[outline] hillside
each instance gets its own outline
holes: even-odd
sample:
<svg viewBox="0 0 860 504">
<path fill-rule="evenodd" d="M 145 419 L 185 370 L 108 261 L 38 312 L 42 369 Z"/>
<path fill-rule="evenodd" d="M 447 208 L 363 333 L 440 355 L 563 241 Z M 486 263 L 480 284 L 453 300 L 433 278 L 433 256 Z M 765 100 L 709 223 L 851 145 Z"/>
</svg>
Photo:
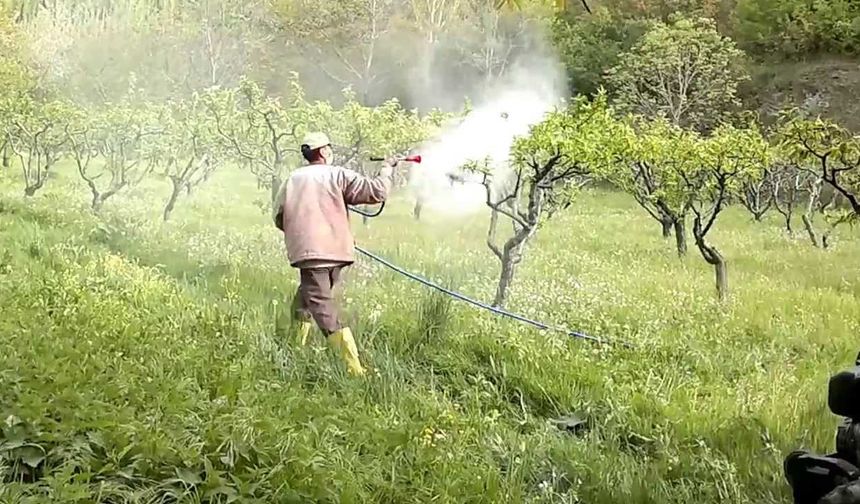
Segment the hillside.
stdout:
<svg viewBox="0 0 860 504">
<path fill-rule="evenodd" d="M 752 77 L 744 91 L 748 104 L 762 114 L 763 118 L 774 119 L 773 115 L 788 105 L 807 108 L 811 111 L 833 119 L 853 130 L 860 130 L 860 102 L 857 98 L 860 94 L 860 60 L 849 58 L 822 57 L 818 59 L 812 58 L 806 61 L 760 64 L 753 66 L 751 71 Z"/>
</svg>

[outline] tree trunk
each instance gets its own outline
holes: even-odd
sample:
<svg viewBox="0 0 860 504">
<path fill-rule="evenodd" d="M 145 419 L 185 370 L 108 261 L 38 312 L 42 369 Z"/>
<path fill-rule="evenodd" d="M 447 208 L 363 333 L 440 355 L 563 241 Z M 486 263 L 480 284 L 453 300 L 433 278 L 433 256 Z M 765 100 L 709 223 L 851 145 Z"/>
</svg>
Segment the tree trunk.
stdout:
<svg viewBox="0 0 860 504">
<path fill-rule="evenodd" d="M 792 201 L 790 200 L 787 202 L 784 208 L 780 205 L 776 196 L 775 198 L 774 206 L 778 212 L 782 215 L 784 219 L 785 227 L 787 233 L 792 234 L 793 232 L 792 224 L 792 220 L 794 205 Z"/>
<path fill-rule="evenodd" d="M 276 174 L 272 174 L 270 180 L 271 201 L 274 202 L 278 195 L 281 186 L 283 182 L 280 176 Z"/>
<path fill-rule="evenodd" d="M 94 212 L 98 212 L 102 205 L 103 201 L 100 192 L 93 179 L 89 178 L 84 174 L 83 170 L 79 170 L 81 176 L 86 183 L 91 193 L 91 208 Z"/>
<path fill-rule="evenodd" d="M 703 237 L 696 236 L 696 242 L 697 246 L 706 262 L 714 267 L 717 292 L 718 298 L 720 302 L 724 302 L 728 297 L 728 282 L 727 265 L 725 260 L 716 248 L 706 243 Z"/>
<path fill-rule="evenodd" d="M 510 286 L 511 286 L 519 259 L 519 254 L 513 251 L 505 251 L 501 260 L 502 267 L 493 306 L 499 308 L 503 308 L 508 300 Z"/>
<path fill-rule="evenodd" d="M 662 235 L 664 239 L 669 239 L 672 234 L 674 224 L 673 220 L 666 218 L 660 220 L 662 231 Z"/>
<path fill-rule="evenodd" d="M 821 245 L 813 224 L 814 214 L 816 207 L 820 202 L 820 198 L 823 180 L 819 178 L 812 182 L 810 186 L 806 209 L 805 213 L 802 216 L 802 220 L 805 228 L 812 242 L 815 247 L 820 247 Z"/>
<path fill-rule="evenodd" d="M 413 210 L 413 216 L 415 220 L 420 220 L 422 210 L 423 206 L 423 202 L 420 200 L 416 200 Z"/>
<path fill-rule="evenodd" d="M 807 214 L 802 215 L 802 219 L 804 226 L 813 245 L 813 246 L 818 247 L 820 246 L 818 238 L 813 225 L 812 220 Z"/>
<path fill-rule="evenodd" d="M 684 257 L 687 252 L 687 238 L 685 218 L 681 217 L 674 221 L 673 225 L 676 239 L 676 246 L 679 257 Z"/>
<path fill-rule="evenodd" d="M 821 244 L 822 248 L 826 250 L 830 248 L 830 236 L 836 229 L 842 223 L 846 222 L 847 218 L 844 217 L 839 219 L 832 223 L 828 229 L 821 234 Z"/>
<path fill-rule="evenodd" d="M 721 255 L 714 248 L 713 251 L 716 255 L 718 259 L 714 265 L 716 278 L 716 282 L 719 301 L 724 302 L 728 297 L 728 283 L 727 266 L 725 261 Z"/>
<path fill-rule="evenodd" d="M 102 197 L 97 191 L 93 191 L 93 197 L 91 203 L 91 208 L 94 212 L 98 213 L 101 209 L 106 198 L 102 198 Z"/>
<path fill-rule="evenodd" d="M 2 164 L 3 168 L 9 168 L 10 164 L 10 149 L 8 143 L 3 145 L 2 154 Z"/>
<path fill-rule="evenodd" d="M 163 221 L 165 222 L 169 220 L 171 214 L 174 209 L 176 203 L 182 188 L 182 184 L 178 181 L 172 179 L 172 191 L 170 196 L 167 202 L 163 212 Z"/>
<path fill-rule="evenodd" d="M 31 197 L 37 192 L 38 188 L 38 186 L 34 185 L 29 185 L 24 189 L 24 193 L 26 197 Z"/>
</svg>

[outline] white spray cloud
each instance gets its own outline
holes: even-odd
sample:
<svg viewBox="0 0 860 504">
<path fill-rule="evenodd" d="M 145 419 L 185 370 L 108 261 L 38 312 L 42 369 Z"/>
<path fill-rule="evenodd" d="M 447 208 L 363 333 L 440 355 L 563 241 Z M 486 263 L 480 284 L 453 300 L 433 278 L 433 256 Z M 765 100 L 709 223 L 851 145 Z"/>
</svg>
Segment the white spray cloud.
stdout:
<svg viewBox="0 0 860 504">
<path fill-rule="evenodd" d="M 466 183 L 451 183 L 450 174 L 464 175 L 459 168 L 470 160 L 480 161 L 488 158 L 496 175 L 507 166 L 511 147 L 517 137 L 528 134 L 530 127 L 539 122 L 560 103 L 564 95 L 563 75 L 554 57 L 537 56 L 512 70 L 476 101 L 473 109 L 466 117 L 447 128 L 437 137 L 416 149 L 423 156 L 422 163 L 413 169 L 410 185 L 415 197 L 423 201 L 423 207 L 432 213 L 450 217 L 467 215 L 485 208 L 486 194 L 479 175 L 468 176 Z"/>
</svg>

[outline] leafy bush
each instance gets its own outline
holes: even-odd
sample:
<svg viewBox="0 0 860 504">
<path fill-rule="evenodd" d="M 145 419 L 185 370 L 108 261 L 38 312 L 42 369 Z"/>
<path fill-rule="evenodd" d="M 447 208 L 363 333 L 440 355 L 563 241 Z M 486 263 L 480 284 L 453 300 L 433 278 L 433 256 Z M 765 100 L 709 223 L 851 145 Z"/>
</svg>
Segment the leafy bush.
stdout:
<svg viewBox="0 0 860 504">
<path fill-rule="evenodd" d="M 620 110 L 652 117 L 665 117 L 676 125 L 701 131 L 709 130 L 736 113 L 741 105 L 736 92 L 740 83 L 748 78 L 743 63 L 744 55 L 731 40 L 720 35 L 713 22 L 707 19 L 676 18 L 669 24 L 658 23 L 642 37 L 631 50 L 621 55 L 618 64 L 609 71 L 609 81 Z"/>
<path fill-rule="evenodd" d="M 594 95 L 600 87 L 605 85 L 605 72 L 618 62 L 620 54 L 630 49 L 636 41 L 647 29 L 650 23 L 644 20 L 625 19 L 614 16 L 605 8 L 595 8 L 593 15 L 562 15 L 554 18 L 551 25 L 553 39 L 567 72 L 571 92 Z"/>
<path fill-rule="evenodd" d="M 737 40 L 743 47 L 758 54 L 775 54 L 793 57 L 821 53 L 860 54 L 860 5 L 851 0 L 828 1 L 824 0 L 739 0 L 737 7 L 734 31 Z"/>
</svg>

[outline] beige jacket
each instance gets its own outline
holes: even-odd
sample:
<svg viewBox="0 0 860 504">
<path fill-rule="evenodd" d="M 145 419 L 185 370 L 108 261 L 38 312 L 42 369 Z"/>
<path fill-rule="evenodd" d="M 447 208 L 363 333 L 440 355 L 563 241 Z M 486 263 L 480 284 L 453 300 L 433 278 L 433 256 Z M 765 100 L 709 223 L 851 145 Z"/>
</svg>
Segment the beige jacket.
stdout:
<svg viewBox="0 0 860 504">
<path fill-rule="evenodd" d="M 354 240 L 351 230 L 347 205 L 377 204 L 385 201 L 393 183 L 389 176 L 365 177 L 354 171 L 339 166 L 321 165 L 308 165 L 295 170 L 283 184 L 274 202 L 273 217 L 276 226 L 283 230 L 289 261 L 293 267 L 318 267 L 335 264 L 354 262 Z"/>
</svg>

